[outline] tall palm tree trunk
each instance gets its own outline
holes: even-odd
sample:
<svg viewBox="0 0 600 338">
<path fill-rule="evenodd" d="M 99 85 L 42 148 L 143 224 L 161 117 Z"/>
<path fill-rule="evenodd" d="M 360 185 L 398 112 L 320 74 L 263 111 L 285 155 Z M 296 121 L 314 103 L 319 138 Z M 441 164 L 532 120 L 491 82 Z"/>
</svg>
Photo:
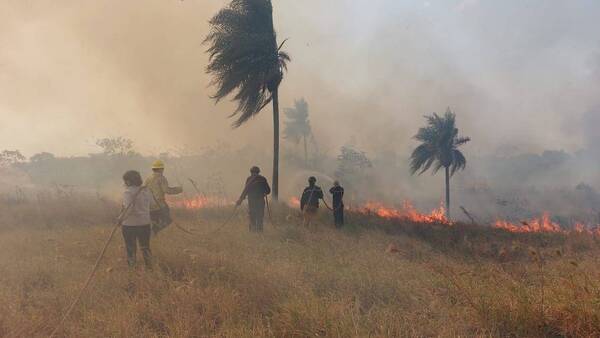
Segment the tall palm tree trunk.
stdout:
<svg viewBox="0 0 600 338">
<path fill-rule="evenodd" d="M 279 185 L 278 187 L 279 169 L 279 109 L 278 88 L 275 88 L 272 94 L 273 100 L 273 118 L 274 130 L 273 128 L 274 136 L 273 142 L 274 147 L 273 154 L 273 173 L 272 177 L 273 195 L 273 201 L 278 201 Z"/>
<path fill-rule="evenodd" d="M 449 221 L 450 218 L 450 180 L 449 167 L 445 167 L 445 178 L 446 198 L 446 216 Z"/>
</svg>

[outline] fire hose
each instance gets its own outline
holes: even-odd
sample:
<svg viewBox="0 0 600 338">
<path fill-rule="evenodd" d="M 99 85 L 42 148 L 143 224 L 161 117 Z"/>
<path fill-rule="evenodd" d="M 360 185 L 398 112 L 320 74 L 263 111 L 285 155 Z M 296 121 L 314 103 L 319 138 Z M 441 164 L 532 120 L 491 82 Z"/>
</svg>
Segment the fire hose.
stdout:
<svg viewBox="0 0 600 338">
<path fill-rule="evenodd" d="M 328 205 L 327 201 L 323 198 L 321 198 L 321 199 L 328 210 L 335 212 L 342 208 L 343 204 L 339 204 L 341 205 L 336 208 L 333 208 Z M 315 190 L 313 187 L 311 190 L 311 192 L 307 200 L 307 201 L 311 201 L 312 199 L 313 194 Z M 306 212 L 304 209 L 302 209 L 303 213 Z"/>
<path fill-rule="evenodd" d="M 198 188 L 198 187 L 195 181 L 190 178 L 188 178 L 188 179 L 198 194 L 204 196 L 202 197 L 207 198 L 206 194 Z"/>
<path fill-rule="evenodd" d="M 181 231 L 189 235 L 200 238 L 205 238 L 218 232 L 224 228 L 235 216 L 239 207 L 236 205 L 234 209 L 227 219 L 216 228 L 208 232 L 201 234 L 195 233 L 188 230 L 183 227 L 176 222 L 173 222 L 176 228 L 177 228 Z"/>
<path fill-rule="evenodd" d="M 142 191 L 146 189 L 146 186 L 142 186 L 134 195 L 131 202 L 121 211 L 100 253 L 97 258 L 93 267 L 83 285 L 79 291 L 76 297 L 66 310 L 58 324 L 49 336 L 51 338 L 55 336 L 57 332 L 61 329 L 75 307 L 79 302 L 93 279 L 98 269 L 101 262 L 105 255 L 109 245 L 113 238 L 117 230 L 122 224 L 125 217 L 131 208 L 135 205 L 137 198 Z M 225 221 L 212 231 L 204 234 L 203 237 L 216 233 L 226 226 L 235 216 L 240 206 L 236 204 L 233 211 Z M 272 216 L 271 208 L 266 195 L 265 196 L 265 203 L 267 207 L 268 214 L 271 224 L 275 226 Z M 185 233 L 195 236 L 199 236 L 199 235 L 188 230 L 175 223 L 176 227 Z M 323 201 L 327 208 L 333 211 L 335 210 L 330 207 L 323 198 Z M 248 182 L 244 188 L 244 193 L 248 187 L 253 181 Z M 314 191 L 313 189 L 309 198 L 311 198 Z"/>
<path fill-rule="evenodd" d="M 343 204 L 341 204 L 337 207 L 335 208 L 330 207 L 325 199 L 322 199 L 323 202 L 327 209 L 328 209 L 333 212 L 336 212 L 342 208 L 343 208 Z"/>
<path fill-rule="evenodd" d="M 214 234 L 218 232 L 226 226 L 236 215 L 239 208 L 239 204 L 236 204 L 233 211 L 225 221 L 213 230 L 203 234 L 194 233 L 184 228 L 180 225 L 174 221 L 174 225 L 181 231 L 189 235 L 196 237 L 201 237 L 205 238 L 206 237 Z M 255 180 L 255 178 L 251 178 L 253 179 L 246 183 L 242 192 L 242 197 L 246 193 L 248 188 Z M 188 179 L 192 184 L 198 193 L 201 193 L 194 181 L 190 177 Z M 267 206 L 269 209 L 269 218 L 270 216 L 270 209 L 268 206 L 268 200 L 267 202 Z M 272 220 L 271 218 L 271 223 L 274 224 Z"/>
<path fill-rule="evenodd" d="M 81 299 L 85 291 L 89 286 L 94 276 L 97 271 L 101 261 L 102 260 L 111 241 L 117 229 L 121 226 L 124 219 L 130 209 L 134 206 L 138 196 L 146 187 L 142 186 L 133 196 L 132 201 L 122 210 L 117 219 L 98 257 L 97 258 L 93 267 L 85 282 L 74 300 L 70 305 L 57 326 L 51 333 L 49 337 L 52 338 L 64 324 L 68 318 L 72 311 Z"/>
</svg>

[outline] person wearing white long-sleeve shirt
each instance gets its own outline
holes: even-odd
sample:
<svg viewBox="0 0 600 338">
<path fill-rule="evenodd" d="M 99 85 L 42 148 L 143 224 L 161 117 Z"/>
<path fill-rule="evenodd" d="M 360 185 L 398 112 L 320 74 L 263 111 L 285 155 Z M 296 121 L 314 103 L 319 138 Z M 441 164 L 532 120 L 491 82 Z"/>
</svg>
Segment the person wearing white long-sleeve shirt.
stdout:
<svg viewBox="0 0 600 338">
<path fill-rule="evenodd" d="M 122 232 L 125 243 L 128 263 L 129 267 L 134 267 L 136 263 L 136 258 L 137 244 L 139 243 L 140 249 L 143 255 L 145 266 L 151 268 L 152 261 L 150 247 L 151 226 L 150 211 L 150 206 L 152 199 L 150 192 L 146 188 L 142 186 L 143 181 L 139 172 L 130 169 L 123 176 L 125 190 L 123 194 L 123 210 L 128 210 L 123 217 L 122 224 Z"/>
</svg>

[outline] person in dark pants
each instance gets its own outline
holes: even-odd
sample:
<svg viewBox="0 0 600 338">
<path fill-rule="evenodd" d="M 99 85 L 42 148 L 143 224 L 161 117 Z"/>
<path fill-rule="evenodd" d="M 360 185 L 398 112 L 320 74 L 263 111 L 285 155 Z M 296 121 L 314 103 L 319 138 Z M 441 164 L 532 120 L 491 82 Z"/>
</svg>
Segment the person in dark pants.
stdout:
<svg viewBox="0 0 600 338">
<path fill-rule="evenodd" d="M 334 181 L 333 186 L 329 191 L 332 195 L 333 205 L 332 205 L 334 217 L 334 223 L 337 228 L 341 228 L 344 224 L 344 203 L 343 205 L 344 188 L 340 186 L 339 181 Z"/>
<path fill-rule="evenodd" d="M 260 170 L 257 166 L 253 166 L 250 170 L 251 175 L 247 179 L 241 195 L 236 204 L 238 207 L 246 198 L 248 199 L 249 215 L 249 230 L 252 232 L 263 232 L 263 225 L 265 205 L 265 197 L 270 194 L 271 190 L 266 178 L 260 175 Z"/>
<path fill-rule="evenodd" d="M 137 245 L 139 245 L 144 258 L 145 266 L 150 269 L 152 265 L 151 259 L 150 242 L 151 230 L 150 207 L 152 198 L 151 194 L 146 187 L 142 187 L 142 179 L 139 172 L 131 170 L 126 172 L 123 176 L 124 183 L 126 188 L 123 194 L 123 200 L 122 209 L 125 213 L 122 217 L 121 226 L 122 224 L 122 232 L 125 243 L 127 256 L 127 262 L 130 267 L 134 267 L 136 263 L 136 257 Z"/>
<path fill-rule="evenodd" d="M 301 210 L 303 214 L 304 219 L 303 223 L 306 227 L 310 226 L 312 220 L 318 212 L 319 204 L 319 200 L 324 198 L 322 189 L 316 185 L 316 178 L 312 176 L 308 180 L 309 186 L 305 188 L 300 199 L 300 204 Z"/>
</svg>

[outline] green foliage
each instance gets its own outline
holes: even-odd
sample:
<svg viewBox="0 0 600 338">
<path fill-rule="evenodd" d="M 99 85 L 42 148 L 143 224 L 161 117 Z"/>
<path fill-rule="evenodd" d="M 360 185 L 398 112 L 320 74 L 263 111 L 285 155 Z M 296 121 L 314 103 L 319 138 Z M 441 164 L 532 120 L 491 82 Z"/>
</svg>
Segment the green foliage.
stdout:
<svg viewBox="0 0 600 338">
<path fill-rule="evenodd" d="M 273 26 L 272 5 L 270 0 L 233 0 L 228 6 L 218 12 L 210 21 L 211 30 L 205 40 L 209 47 L 207 51 L 210 56 L 209 64 L 205 70 L 214 76 L 211 84 L 217 86 L 217 92 L 212 96 L 217 102 L 235 91 L 233 99 L 239 105 L 231 116 L 238 116 L 233 127 L 238 127 L 255 115 L 273 100 L 273 95 L 282 80 L 286 64 L 290 59 L 289 55 L 281 50 L 283 44 L 277 45 L 276 33 Z"/>
<path fill-rule="evenodd" d="M 0 167 L 7 167 L 24 162 L 26 159 L 21 153 L 19 150 L 5 150 L 0 153 Z"/>
<path fill-rule="evenodd" d="M 30 157 L 30 162 L 43 162 L 53 160 L 55 159 L 55 155 L 51 153 L 47 152 L 42 152 L 40 153 L 34 154 L 34 155 Z"/>
<path fill-rule="evenodd" d="M 418 133 L 413 138 L 422 143 L 412 152 L 410 168 L 412 174 L 418 173 L 421 174 L 433 167 L 434 174 L 442 168 L 450 168 L 450 177 L 458 170 L 464 169 L 466 165 L 466 159 L 462 153 L 458 148 L 469 141 L 471 138 L 458 136 L 458 130 L 455 123 L 455 114 L 448 108 L 443 117 L 435 113 L 425 117 L 427 121 L 427 126 L 419 129 Z"/>
<path fill-rule="evenodd" d="M 96 145 L 102 148 L 103 154 L 110 155 L 133 156 L 137 154 L 134 149 L 134 143 L 131 139 L 120 137 L 115 138 L 105 138 L 96 140 Z"/>
<path fill-rule="evenodd" d="M 372 167 L 372 162 L 367 156 L 365 152 L 356 149 L 349 145 L 341 146 L 340 153 L 337 158 L 338 162 L 338 167 L 335 173 L 335 177 L 341 181 L 347 186 L 357 189 L 362 185 L 368 186 L 370 179 L 366 170 L 367 169 Z"/>
<path fill-rule="evenodd" d="M 344 169 L 344 171 L 355 171 L 360 170 L 371 167 L 372 165 L 371 161 L 367 157 L 365 152 L 355 149 L 350 146 L 342 146 L 340 150 L 340 155 L 338 155 L 339 167 L 340 169 Z"/>
<path fill-rule="evenodd" d="M 304 98 L 295 101 L 293 107 L 284 109 L 284 112 L 287 119 L 285 122 L 284 137 L 285 138 L 292 141 L 297 144 L 301 139 L 309 137 L 312 133 L 309 119 L 308 104 Z"/>
</svg>

